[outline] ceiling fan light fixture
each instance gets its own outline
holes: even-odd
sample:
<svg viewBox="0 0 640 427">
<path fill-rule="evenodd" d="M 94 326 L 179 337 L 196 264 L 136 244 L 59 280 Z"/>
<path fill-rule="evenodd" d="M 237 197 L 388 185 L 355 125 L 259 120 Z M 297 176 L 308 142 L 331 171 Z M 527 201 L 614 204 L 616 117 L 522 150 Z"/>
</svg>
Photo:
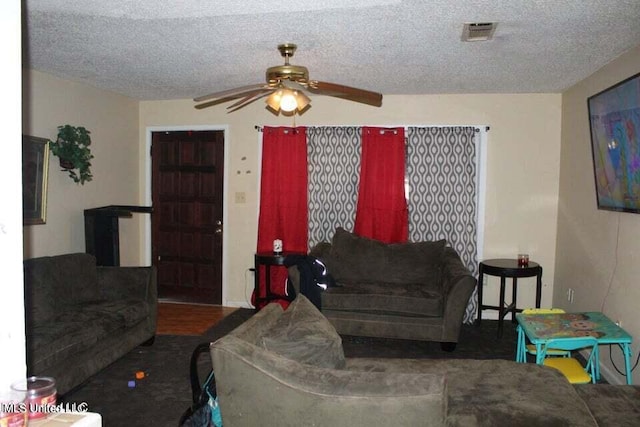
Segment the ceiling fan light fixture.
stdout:
<svg viewBox="0 0 640 427">
<path fill-rule="evenodd" d="M 311 102 L 310 98 L 305 95 L 302 91 L 294 91 L 294 96 L 296 100 L 297 110 L 300 111 L 304 110 L 310 103 Z"/>
<path fill-rule="evenodd" d="M 293 112 L 297 107 L 297 101 L 296 97 L 295 92 L 288 90 L 284 90 L 280 100 L 280 110 L 287 112 Z"/>
<path fill-rule="evenodd" d="M 280 104 L 282 96 L 282 89 L 281 89 L 274 91 L 272 94 L 267 97 L 265 101 L 270 108 L 278 112 L 280 108 Z"/>
<path fill-rule="evenodd" d="M 265 101 L 271 109 L 277 112 L 281 111 L 289 113 L 297 110 L 300 111 L 307 107 L 311 101 L 303 92 L 286 88 L 280 88 L 272 93 Z"/>
</svg>

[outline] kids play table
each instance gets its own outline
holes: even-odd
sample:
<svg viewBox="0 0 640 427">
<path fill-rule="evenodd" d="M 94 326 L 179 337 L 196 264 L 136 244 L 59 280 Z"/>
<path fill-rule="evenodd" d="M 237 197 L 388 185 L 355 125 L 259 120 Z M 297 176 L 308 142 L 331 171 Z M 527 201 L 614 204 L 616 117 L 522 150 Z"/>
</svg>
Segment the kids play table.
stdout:
<svg viewBox="0 0 640 427">
<path fill-rule="evenodd" d="M 599 346 L 604 344 L 609 345 L 616 344 L 621 347 L 625 363 L 626 384 L 632 384 L 631 363 L 631 346 L 632 338 L 625 330 L 618 326 L 602 313 L 598 312 L 580 312 L 578 313 L 534 314 L 517 313 L 516 318 L 518 325 L 518 336 L 516 354 L 516 362 L 526 363 L 526 339 L 536 346 L 536 364 L 542 364 L 541 350 L 549 338 L 566 338 L 582 336 L 596 336 Z M 600 379 L 599 356 L 596 353 L 596 378 Z"/>
</svg>

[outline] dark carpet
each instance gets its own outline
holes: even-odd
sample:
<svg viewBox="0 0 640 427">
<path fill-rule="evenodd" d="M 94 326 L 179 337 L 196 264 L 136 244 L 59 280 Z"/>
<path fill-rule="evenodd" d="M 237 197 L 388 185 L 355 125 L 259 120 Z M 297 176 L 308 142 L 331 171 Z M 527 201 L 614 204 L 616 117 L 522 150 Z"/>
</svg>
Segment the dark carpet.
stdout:
<svg viewBox="0 0 640 427">
<path fill-rule="evenodd" d="M 63 402 L 87 403 L 89 411 L 101 413 L 104 427 L 118 427 L 177 426 L 181 415 L 191 405 L 191 392 L 189 378 L 189 362 L 193 350 L 199 343 L 213 341 L 225 335 L 253 315 L 253 310 L 239 309 L 224 319 L 201 336 L 177 336 L 163 335 L 157 336 L 153 345 L 138 347 L 75 389 L 59 399 Z M 504 333 L 501 339 L 497 339 L 497 321 L 484 320 L 480 326 L 464 325 L 456 349 L 452 352 L 441 351 L 439 343 L 343 336 L 344 351 L 347 357 L 455 358 L 505 359 L 514 360 L 516 341 L 515 325 L 505 321 Z M 199 361 L 199 370 L 203 377 L 211 367 L 209 359 L 203 356 Z M 136 381 L 135 374 L 139 371 L 145 372 L 145 378 Z M 128 381 L 135 381 L 135 387 L 129 387 Z"/>
</svg>

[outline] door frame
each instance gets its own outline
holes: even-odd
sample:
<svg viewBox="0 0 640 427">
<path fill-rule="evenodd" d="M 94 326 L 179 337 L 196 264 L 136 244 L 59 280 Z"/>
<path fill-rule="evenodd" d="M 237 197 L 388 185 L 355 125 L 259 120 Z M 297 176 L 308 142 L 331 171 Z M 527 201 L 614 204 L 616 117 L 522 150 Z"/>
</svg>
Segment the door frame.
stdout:
<svg viewBox="0 0 640 427">
<path fill-rule="evenodd" d="M 152 164 L 151 153 L 152 133 L 157 132 L 186 131 L 223 131 L 224 137 L 224 166 L 223 189 L 223 230 L 222 253 L 222 305 L 227 307 L 228 283 L 228 243 L 229 241 L 227 229 L 228 225 L 228 205 L 227 200 L 229 180 L 230 154 L 229 151 L 229 127 L 226 125 L 182 125 L 178 126 L 149 126 L 145 128 L 145 163 L 144 167 L 145 181 L 144 195 L 147 206 L 152 206 Z M 152 254 L 151 239 L 152 233 L 150 216 L 145 215 L 144 222 L 144 230 L 143 259 L 149 265 L 153 265 L 152 260 Z"/>
</svg>

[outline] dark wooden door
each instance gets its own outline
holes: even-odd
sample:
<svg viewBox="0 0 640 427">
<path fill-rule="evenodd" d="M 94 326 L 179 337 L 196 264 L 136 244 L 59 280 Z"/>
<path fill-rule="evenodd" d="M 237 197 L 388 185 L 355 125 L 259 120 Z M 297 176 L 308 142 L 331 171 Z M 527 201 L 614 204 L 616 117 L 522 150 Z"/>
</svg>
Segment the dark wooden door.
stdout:
<svg viewBox="0 0 640 427">
<path fill-rule="evenodd" d="M 158 292 L 160 298 L 177 301 L 222 304 L 222 259 L 224 152 L 224 131 L 165 131 L 152 133 L 152 195 L 153 207 L 152 230 L 152 250 L 153 262 L 158 272 Z"/>
</svg>

